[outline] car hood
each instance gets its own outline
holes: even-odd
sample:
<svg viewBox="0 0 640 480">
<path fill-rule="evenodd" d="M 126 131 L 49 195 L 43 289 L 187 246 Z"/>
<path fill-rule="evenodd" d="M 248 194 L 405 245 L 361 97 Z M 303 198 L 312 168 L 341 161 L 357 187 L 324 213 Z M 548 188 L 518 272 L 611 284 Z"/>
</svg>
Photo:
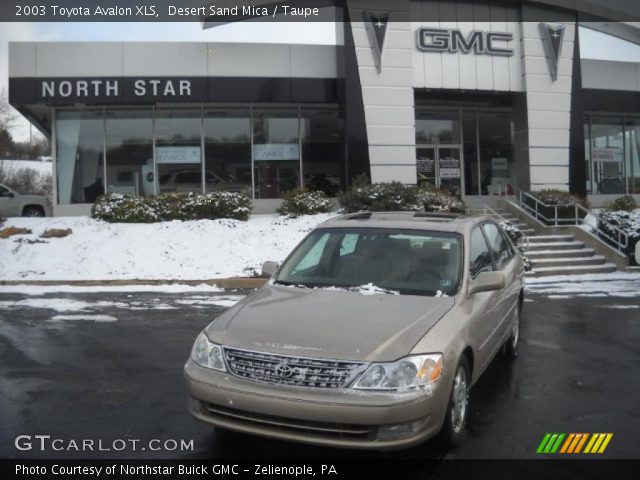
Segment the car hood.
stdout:
<svg viewBox="0 0 640 480">
<path fill-rule="evenodd" d="M 212 341 L 237 348 L 286 355 L 366 361 L 390 361 L 406 356 L 420 339 L 454 304 L 453 297 L 435 297 L 380 294 L 367 295 L 351 291 L 286 287 L 268 284 L 241 304 L 222 315 L 207 328 L 207 334 Z"/>
</svg>

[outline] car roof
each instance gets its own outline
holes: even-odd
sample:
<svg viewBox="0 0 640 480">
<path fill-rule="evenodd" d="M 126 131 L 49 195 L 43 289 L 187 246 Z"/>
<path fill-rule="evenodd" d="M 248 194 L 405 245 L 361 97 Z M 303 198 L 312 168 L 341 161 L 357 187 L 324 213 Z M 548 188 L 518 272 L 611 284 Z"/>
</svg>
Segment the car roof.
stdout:
<svg viewBox="0 0 640 480">
<path fill-rule="evenodd" d="M 330 219 L 317 227 L 320 228 L 370 228 L 401 229 L 464 233 L 470 231 L 473 226 L 484 221 L 492 220 L 490 216 L 484 215 L 473 215 L 418 212 L 359 212 L 344 215 Z"/>
</svg>

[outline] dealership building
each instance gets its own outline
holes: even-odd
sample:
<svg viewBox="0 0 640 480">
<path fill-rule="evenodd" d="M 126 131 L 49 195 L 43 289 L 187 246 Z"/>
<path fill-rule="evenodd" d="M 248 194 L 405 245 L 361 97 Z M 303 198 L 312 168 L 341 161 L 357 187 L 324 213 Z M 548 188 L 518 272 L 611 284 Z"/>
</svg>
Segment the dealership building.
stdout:
<svg viewBox="0 0 640 480">
<path fill-rule="evenodd" d="M 379 4 L 389 8 L 374 9 L 376 2 L 348 0 L 337 10 L 335 45 L 272 44 L 265 43 L 13 42 L 9 49 L 9 102 L 53 141 L 55 215 L 87 214 L 97 195 L 110 192 L 150 195 L 171 191 L 242 191 L 253 197 L 256 211 L 274 211 L 283 192 L 299 186 L 320 189 L 333 197 L 361 173 L 378 182 L 397 180 L 409 184 L 431 184 L 461 195 L 469 205 L 492 204 L 503 195 L 553 188 L 588 196 L 593 206 L 626 193 L 640 195 L 640 64 L 621 58 L 583 58 L 580 41 L 588 34 L 635 48 L 640 38 L 639 24 L 618 21 L 621 12 L 613 9 L 614 2 L 580 0 L 485 2 L 399 0 Z M 203 28 L 216 28 L 205 19 Z"/>
</svg>

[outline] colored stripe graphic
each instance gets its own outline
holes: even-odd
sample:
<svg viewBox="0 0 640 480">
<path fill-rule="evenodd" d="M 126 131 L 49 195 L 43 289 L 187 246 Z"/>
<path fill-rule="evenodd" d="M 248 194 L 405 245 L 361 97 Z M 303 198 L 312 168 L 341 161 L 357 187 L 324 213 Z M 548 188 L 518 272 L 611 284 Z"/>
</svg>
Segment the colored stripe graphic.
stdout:
<svg viewBox="0 0 640 480">
<path fill-rule="evenodd" d="M 563 433 L 546 433 L 538 446 L 536 453 L 541 454 L 578 454 L 582 453 L 589 454 L 602 454 L 606 449 L 613 436 L 613 433 L 571 433 L 567 434 Z"/>
</svg>

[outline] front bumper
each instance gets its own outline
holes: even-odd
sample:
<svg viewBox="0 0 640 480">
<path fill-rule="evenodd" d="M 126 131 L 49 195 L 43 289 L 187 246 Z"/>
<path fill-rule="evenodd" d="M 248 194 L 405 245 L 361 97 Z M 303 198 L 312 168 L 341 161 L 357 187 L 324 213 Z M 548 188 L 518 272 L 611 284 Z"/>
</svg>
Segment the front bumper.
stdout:
<svg viewBox="0 0 640 480">
<path fill-rule="evenodd" d="M 232 430 L 279 439 L 335 447 L 373 449 L 397 449 L 415 445 L 436 434 L 442 426 L 449 396 L 449 381 L 444 375 L 428 395 L 425 391 L 402 394 L 363 391 L 350 389 L 331 389 L 292 387 L 260 383 L 236 377 L 228 373 L 207 369 L 189 360 L 184 369 L 186 385 L 190 395 L 189 408 L 191 414 L 198 419 L 213 425 Z M 395 431 L 394 435 L 390 438 L 389 430 Z"/>
</svg>

